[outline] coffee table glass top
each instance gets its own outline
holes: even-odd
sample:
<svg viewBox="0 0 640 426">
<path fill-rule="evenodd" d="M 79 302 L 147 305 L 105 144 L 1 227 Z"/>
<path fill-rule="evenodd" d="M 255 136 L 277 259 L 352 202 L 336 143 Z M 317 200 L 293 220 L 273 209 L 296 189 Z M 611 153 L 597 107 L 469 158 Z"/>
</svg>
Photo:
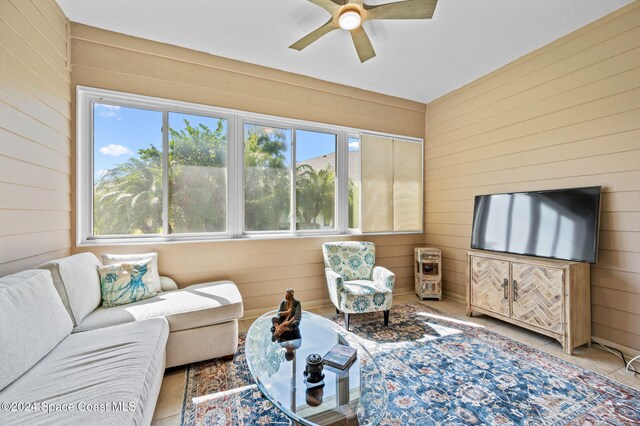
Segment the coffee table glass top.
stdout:
<svg viewBox="0 0 640 426">
<path fill-rule="evenodd" d="M 387 395 L 385 381 L 373 358 L 364 347 L 359 344 L 353 335 L 340 326 L 325 318 L 309 312 L 303 312 L 299 330 L 299 338 L 283 342 L 273 341 L 271 330 L 272 324 L 271 319 L 275 316 L 276 310 L 257 318 L 248 331 L 245 344 L 246 358 L 252 376 L 262 393 L 275 405 L 294 421 L 306 425 L 325 425 L 348 420 L 348 424 L 375 425 L 379 423 L 387 410 Z M 357 348 L 357 359 L 345 372 L 325 366 L 323 370 L 325 387 L 308 390 L 303 373 L 306 366 L 306 356 L 315 353 L 323 356 L 337 343 Z"/>
</svg>

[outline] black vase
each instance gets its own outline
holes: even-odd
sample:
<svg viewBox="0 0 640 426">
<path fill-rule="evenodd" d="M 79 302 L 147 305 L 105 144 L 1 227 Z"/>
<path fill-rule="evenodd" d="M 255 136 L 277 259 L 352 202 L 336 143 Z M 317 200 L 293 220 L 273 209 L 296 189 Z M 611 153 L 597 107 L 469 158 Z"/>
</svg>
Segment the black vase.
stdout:
<svg viewBox="0 0 640 426">
<path fill-rule="evenodd" d="M 312 384 L 321 382 L 324 378 L 324 374 L 322 374 L 323 368 L 322 357 L 318 354 L 310 354 L 306 359 L 306 367 L 304 373 L 307 383 Z"/>
<path fill-rule="evenodd" d="M 306 390 L 305 395 L 307 404 L 312 407 L 316 407 L 322 404 L 323 400 L 323 387 L 316 387 L 312 388 Z"/>
</svg>

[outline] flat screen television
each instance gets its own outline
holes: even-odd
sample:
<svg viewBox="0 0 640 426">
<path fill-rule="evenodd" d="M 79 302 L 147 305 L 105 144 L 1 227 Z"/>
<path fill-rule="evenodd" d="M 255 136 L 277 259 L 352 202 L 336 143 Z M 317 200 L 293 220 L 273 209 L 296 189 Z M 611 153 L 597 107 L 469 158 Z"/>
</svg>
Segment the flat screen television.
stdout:
<svg viewBox="0 0 640 426">
<path fill-rule="evenodd" d="M 475 196 L 471 244 L 471 248 L 493 251 L 595 263 L 596 261 L 600 210 L 601 186 L 486 195 Z"/>
</svg>

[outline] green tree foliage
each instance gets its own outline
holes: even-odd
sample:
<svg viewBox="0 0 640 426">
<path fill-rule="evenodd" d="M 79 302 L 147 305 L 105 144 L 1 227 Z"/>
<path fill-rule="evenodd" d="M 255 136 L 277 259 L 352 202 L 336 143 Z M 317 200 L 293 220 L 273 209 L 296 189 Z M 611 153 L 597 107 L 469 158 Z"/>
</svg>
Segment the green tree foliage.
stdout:
<svg viewBox="0 0 640 426">
<path fill-rule="evenodd" d="M 170 232 L 182 233 L 195 232 L 220 232 L 226 230 L 226 185 L 227 141 L 222 120 L 218 120 L 217 127 L 213 130 L 202 124 L 194 127 L 185 119 L 185 128 L 179 131 L 169 128 L 169 216 Z"/>
<path fill-rule="evenodd" d="M 185 119 L 185 128 L 179 131 L 169 128 L 169 226 L 171 232 L 203 232 L 224 231 L 226 227 L 226 137 L 221 119 L 213 130 L 204 125 L 193 126 Z M 162 233 L 162 153 L 154 146 L 138 150 L 138 158 L 134 157 L 108 171 L 96 184 L 94 211 L 94 233 L 98 235 Z"/>
<path fill-rule="evenodd" d="M 250 231 L 288 230 L 290 226 L 290 196 L 291 190 L 290 169 L 286 162 L 286 154 L 289 148 L 283 131 L 275 129 L 269 132 L 259 131 L 254 127 L 249 129 L 248 133 L 245 138 L 244 157 L 244 198 L 245 228 Z"/>
<path fill-rule="evenodd" d="M 296 170 L 297 174 L 296 183 L 297 219 L 298 219 L 297 229 L 318 229 L 322 227 L 329 227 L 333 225 L 335 208 L 335 173 L 331 167 L 324 169 L 316 170 L 310 165 L 302 164 L 297 166 Z"/>
<path fill-rule="evenodd" d="M 185 128 L 181 130 L 169 129 L 169 231 L 179 233 L 224 231 L 226 227 L 226 191 L 227 141 L 223 121 L 219 120 L 214 130 L 203 124 L 194 126 L 184 119 Z M 130 234 L 150 234 L 162 232 L 162 155 L 159 149 L 152 145 L 139 151 L 137 155 L 107 171 L 96 183 L 94 194 L 94 234 L 99 235 Z M 254 126 L 245 134 L 244 165 L 244 195 L 245 229 L 252 231 L 288 230 L 290 226 L 290 166 L 287 162 L 288 144 L 284 133 L 279 130 L 265 132 Z M 333 226 L 335 210 L 335 171 L 331 168 L 316 170 L 309 165 L 301 164 L 296 169 L 297 228 L 302 230 Z M 352 205 L 357 202 L 357 187 L 349 180 L 349 211 L 353 212 Z M 348 223 L 352 226 L 354 219 L 350 215 Z"/>
<path fill-rule="evenodd" d="M 97 183 L 94 195 L 94 233 L 99 235 L 159 233 L 162 228 L 162 160 L 159 150 L 152 145 L 139 151 L 139 158 L 133 158 L 107 171 Z"/>
</svg>

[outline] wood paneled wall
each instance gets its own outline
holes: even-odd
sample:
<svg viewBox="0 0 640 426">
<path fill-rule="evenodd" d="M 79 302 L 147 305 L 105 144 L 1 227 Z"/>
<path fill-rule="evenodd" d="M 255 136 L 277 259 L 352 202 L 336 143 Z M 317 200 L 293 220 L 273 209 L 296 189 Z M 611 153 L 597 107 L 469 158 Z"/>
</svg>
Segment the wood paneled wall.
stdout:
<svg viewBox="0 0 640 426">
<path fill-rule="evenodd" d="M 72 52 L 72 86 L 81 85 L 225 107 L 286 117 L 354 127 L 415 137 L 424 137 L 426 105 L 422 104 L 206 54 L 182 48 L 123 35 L 78 24 L 72 24 L 71 32 Z M 142 246 L 76 247 L 72 252 L 89 251 L 96 253 L 127 253 L 158 250 L 160 273 L 173 277 L 181 286 L 210 280 L 231 279 L 238 284 L 247 310 L 255 312 L 274 308 L 281 299 L 287 287 L 293 287 L 301 300 L 309 302 L 328 299 L 320 244 L 326 241 L 347 238 L 304 238 L 273 240 L 241 240 L 210 242 L 172 243 Z M 359 238 L 377 243 L 377 263 L 392 269 L 397 275 L 396 292 L 408 292 L 413 286 L 413 248 L 423 244 L 425 237 L 421 234 Z"/>
<path fill-rule="evenodd" d="M 227 279 L 235 281 L 243 297 L 246 315 L 251 316 L 277 308 L 277 304 L 282 300 L 286 288 L 290 287 L 296 289 L 296 297 L 311 306 L 308 302 L 318 302 L 329 303 L 321 248 L 322 243 L 329 241 L 358 240 L 371 241 L 376 244 L 376 264 L 387 267 L 396 274 L 396 293 L 404 293 L 413 290 L 413 248 L 422 246 L 424 239 L 423 234 L 407 234 L 394 236 L 345 237 L 305 238 L 266 240 L 237 240 L 213 242 L 170 243 L 154 245 L 87 247 L 76 248 L 73 252 L 90 251 L 99 256 L 103 253 L 140 253 L 154 250 L 159 252 L 159 269 L 162 275 L 168 275 L 177 281 L 180 287 L 195 283 Z"/>
<path fill-rule="evenodd" d="M 256 65 L 215 56 L 205 53 L 72 23 L 71 30 L 72 58 L 72 74 L 74 89 L 76 84 L 236 109 L 279 116 L 423 138 L 426 105 L 419 103 Z"/>
<path fill-rule="evenodd" d="M 427 105 L 427 132 L 425 158 L 425 239 L 427 244 L 443 248 L 444 292 L 461 297 L 465 296 L 465 252 L 469 249 L 474 195 L 480 194 L 597 185 L 603 185 L 602 209 L 598 263 L 591 268 L 593 335 L 640 351 L 640 2 L 635 2 L 503 67 Z"/>
<path fill-rule="evenodd" d="M 68 46 L 68 21 L 54 0 L 1 0 L 0 5 L 0 276 L 32 267 L 47 260 L 68 255 L 70 248 L 70 108 L 71 97 Z"/>
</svg>

